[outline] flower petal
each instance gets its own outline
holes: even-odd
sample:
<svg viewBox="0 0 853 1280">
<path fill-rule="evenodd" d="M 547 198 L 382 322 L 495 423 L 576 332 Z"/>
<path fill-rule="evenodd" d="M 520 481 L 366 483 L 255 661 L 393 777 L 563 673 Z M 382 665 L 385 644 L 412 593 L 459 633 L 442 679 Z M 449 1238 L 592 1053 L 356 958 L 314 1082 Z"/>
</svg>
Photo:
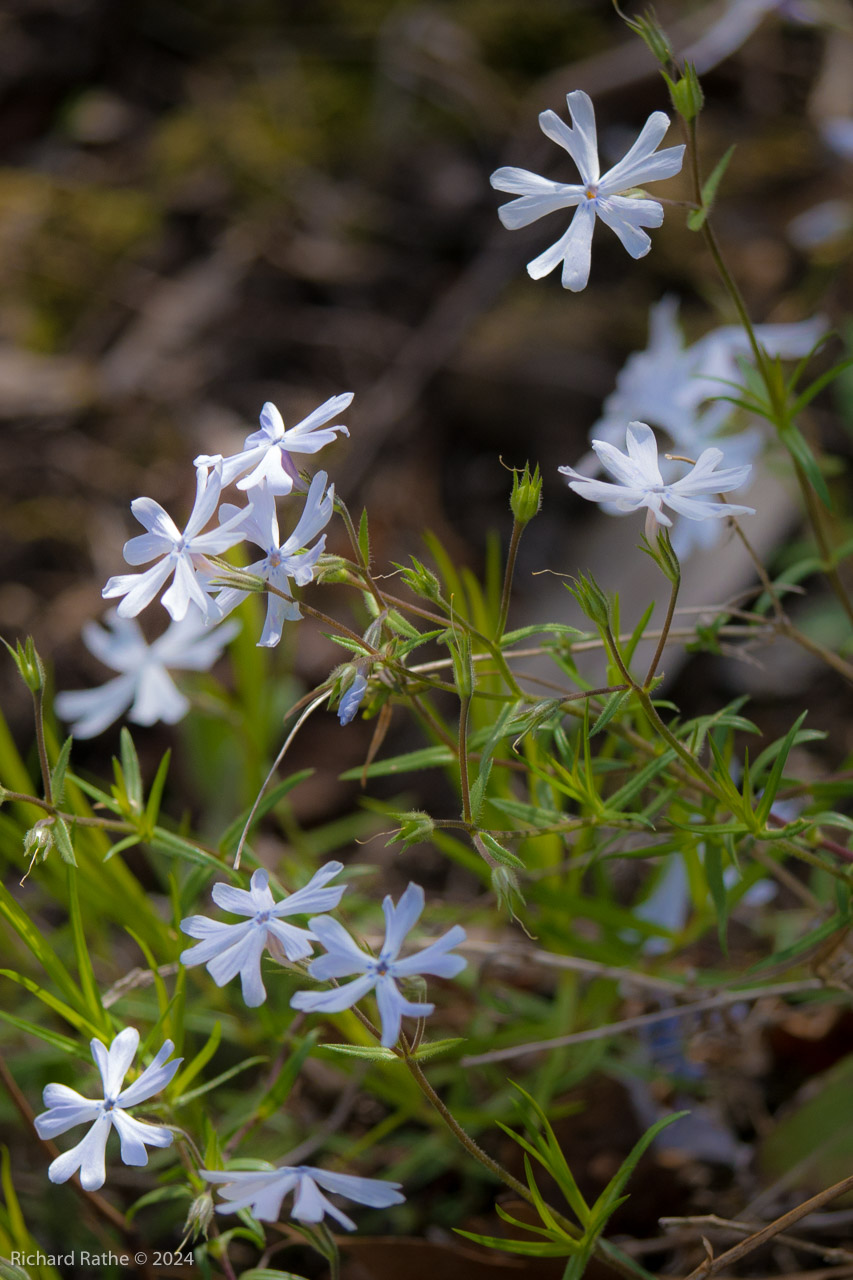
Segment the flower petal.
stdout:
<svg viewBox="0 0 853 1280">
<path fill-rule="evenodd" d="M 587 186 L 598 183 L 600 172 L 597 145 L 597 134 L 593 104 L 589 96 L 582 89 L 567 93 L 567 103 L 572 121 L 572 127 L 568 126 L 555 112 L 549 110 L 541 113 L 539 117 L 540 128 L 548 138 L 568 151 L 577 166 L 583 182 Z"/>
<path fill-rule="evenodd" d="M 603 175 L 599 187 L 602 194 L 611 195 L 636 186 L 643 186 L 646 182 L 668 178 L 678 173 L 682 167 L 685 145 L 681 144 L 654 154 L 670 125 L 669 116 L 658 110 L 650 115 L 636 141 L 623 158 Z"/>
<path fill-rule="evenodd" d="M 329 911 L 338 906 L 347 886 L 343 885 L 324 887 L 327 882 L 343 870 L 343 864 L 336 862 L 331 862 L 322 867 L 303 888 L 296 891 L 275 906 L 274 915 L 279 918 L 296 914 L 303 914 Z"/>
<path fill-rule="evenodd" d="M 584 197 L 585 188 L 579 185 L 558 183 L 524 170 L 510 167 L 497 169 L 491 176 L 490 183 L 495 189 L 520 194 L 518 198 L 499 207 L 498 216 L 505 227 L 512 230 L 527 226 L 541 217 L 562 209 L 576 206 Z"/>
<path fill-rule="evenodd" d="M 427 974 L 447 978 L 454 977 L 466 967 L 467 961 L 463 956 L 451 956 L 446 954 L 449 950 L 466 940 L 466 932 L 462 927 L 457 925 L 423 949 L 408 957 L 393 962 L 393 972 L 395 976 L 409 976 L 417 974 Z"/>
<path fill-rule="evenodd" d="M 386 936 L 382 951 L 383 956 L 389 961 L 396 958 L 406 937 L 423 912 L 425 901 L 424 889 L 411 881 L 395 906 L 389 894 L 383 901 L 382 906 L 386 921 Z"/>
<path fill-rule="evenodd" d="M 296 992 L 291 999 L 291 1007 L 307 1012 L 337 1013 L 350 1008 L 372 989 L 376 982 L 375 975 L 367 974 L 349 983 L 325 992 L 310 992 L 304 991 Z"/>
<path fill-rule="evenodd" d="M 171 1146 L 174 1137 L 168 1128 L 143 1122 L 127 1115 L 121 1108 L 116 1108 L 112 1114 L 112 1120 L 121 1140 L 121 1160 L 128 1166 L 143 1166 L 148 1164 L 148 1153 L 145 1145 L 161 1148 Z"/>
<path fill-rule="evenodd" d="M 49 1179 L 54 1183 L 63 1183 L 79 1170 L 81 1184 L 86 1191 L 96 1190 L 103 1186 L 105 1179 L 105 1149 L 112 1122 L 109 1114 L 102 1112 L 83 1138 L 77 1145 L 53 1160 L 48 1170 Z"/>
<path fill-rule="evenodd" d="M 327 1190 L 344 1196 L 356 1202 L 375 1208 L 383 1208 L 404 1202 L 405 1198 L 400 1192 L 401 1184 L 329 1171 L 312 1167 L 304 1167 L 317 1184 Z"/>
<path fill-rule="evenodd" d="M 177 1058 L 167 1062 L 175 1047 L 173 1042 L 167 1039 L 155 1057 L 135 1081 L 118 1095 L 117 1104 L 119 1108 L 128 1108 L 139 1104 L 159 1092 L 171 1082 L 184 1058 Z"/>
</svg>

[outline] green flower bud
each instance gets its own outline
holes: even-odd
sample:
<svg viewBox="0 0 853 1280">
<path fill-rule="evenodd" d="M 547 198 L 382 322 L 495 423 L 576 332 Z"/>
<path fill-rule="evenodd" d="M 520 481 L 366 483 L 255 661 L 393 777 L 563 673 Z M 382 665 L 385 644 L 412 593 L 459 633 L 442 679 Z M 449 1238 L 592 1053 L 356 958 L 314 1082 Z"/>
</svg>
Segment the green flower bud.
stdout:
<svg viewBox="0 0 853 1280">
<path fill-rule="evenodd" d="M 428 841 L 432 836 L 434 829 L 434 822 L 428 814 L 422 811 L 411 811 L 406 813 L 396 815 L 400 825 L 398 829 L 394 831 L 390 840 L 386 842 L 386 846 L 395 843 L 401 843 L 407 846 Z"/>
<path fill-rule="evenodd" d="M 517 918 L 517 910 L 525 905 L 525 901 L 518 886 L 518 880 L 513 870 L 504 865 L 499 865 L 492 868 L 491 875 L 491 886 L 500 908 L 506 909 L 512 918 Z"/>
<path fill-rule="evenodd" d="M 15 650 L 4 640 L 2 641 L 17 666 L 20 675 L 27 687 L 34 693 L 38 692 L 44 689 L 46 681 L 44 666 L 36 649 L 32 637 L 28 636 L 23 645 L 17 640 Z"/>
<path fill-rule="evenodd" d="M 636 18 L 630 19 L 622 12 L 617 2 L 615 7 L 619 15 L 629 28 L 643 40 L 659 63 L 663 65 L 670 65 L 673 59 L 673 50 L 672 45 L 665 31 L 659 24 L 656 13 L 652 7 L 647 8 L 644 14 Z"/>
<path fill-rule="evenodd" d="M 206 1190 L 192 1201 L 184 1226 L 182 1243 L 188 1239 L 195 1242 L 200 1236 L 207 1240 L 209 1228 L 214 1216 L 214 1202 L 212 1193 Z"/>
<path fill-rule="evenodd" d="M 513 470 L 513 487 L 510 504 L 514 518 L 519 524 L 526 525 L 538 513 L 541 503 L 542 483 L 538 464 L 531 475 L 527 462 L 523 471 Z"/>
<path fill-rule="evenodd" d="M 663 74 L 669 88 L 671 100 L 674 108 L 683 119 L 689 123 L 698 115 L 704 105 L 704 94 L 694 65 L 689 63 L 685 67 L 684 75 L 675 82 L 664 72 Z"/>
<path fill-rule="evenodd" d="M 598 626 L 609 628 L 611 619 L 609 600 L 591 575 L 585 578 L 582 574 L 569 589 L 586 616 Z"/>
<path fill-rule="evenodd" d="M 417 595 L 437 603 L 442 603 L 441 587 L 438 578 L 421 563 L 416 557 L 412 556 L 412 567 L 396 566 L 401 569 L 401 577 L 404 583 Z"/>
</svg>

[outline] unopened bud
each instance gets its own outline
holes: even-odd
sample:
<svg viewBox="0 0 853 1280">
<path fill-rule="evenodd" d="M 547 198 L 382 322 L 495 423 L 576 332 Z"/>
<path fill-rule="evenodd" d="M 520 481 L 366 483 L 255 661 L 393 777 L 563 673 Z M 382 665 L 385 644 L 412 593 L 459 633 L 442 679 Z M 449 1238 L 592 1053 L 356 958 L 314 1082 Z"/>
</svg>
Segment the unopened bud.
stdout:
<svg viewBox="0 0 853 1280">
<path fill-rule="evenodd" d="M 528 464 L 526 463 L 523 472 L 514 469 L 513 476 L 513 487 L 510 504 L 514 518 L 520 524 L 525 525 L 538 513 L 541 503 L 542 482 L 538 464 L 531 475 Z"/>
<path fill-rule="evenodd" d="M 671 64 L 673 57 L 673 50 L 672 45 L 665 31 L 658 21 L 656 13 L 652 7 L 647 8 L 643 15 L 635 18 L 628 18 L 619 8 L 617 3 L 615 6 L 619 15 L 629 28 L 643 40 L 654 56 L 663 66 Z"/>
<path fill-rule="evenodd" d="M 442 600 L 440 583 L 437 577 L 413 556 L 412 561 L 412 567 L 397 566 L 401 569 L 401 578 L 414 593 L 439 604 Z"/>
<path fill-rule="evenodd" d="M 200 1236 L 207 1240 L 210 1225 L 214 1215 L 214 1203 L 212 1193 L 207 1191 L 196 1197 L 189 1209 L 183 1230 L 183 1240 L 195 1241 Z"/>
<path fill-rule="evenodd" d="M 428 814 L 422 811 L 412 811 L 396 815 L 400 824 L 399 828 L 395 831 L 387 844 L 401 843 L 407 846 L 428 841 L 431 837 L 434 830 L 434 822 Z"/>
<path fill-rule="evenodd" d="M 15 662 L 21 677 L 29 689 L 33 692 L 38 692 L 44 688 L 46 680 L 44 667 L 37 651 L 32 637 L 28 636 L 23 644 L 17 640 L 15 650 L 4 640 L 2 642 Z"/>
<path fill-rule="evenodd" d="M 673 106 L 680 116 L 689 123 L 698 115 L 704 105 L 704 95 L 694 64 L 686 63 L 684 75 L 674 82 L 666 73 L 662 73 L 668 85 Z"/>
</svg>

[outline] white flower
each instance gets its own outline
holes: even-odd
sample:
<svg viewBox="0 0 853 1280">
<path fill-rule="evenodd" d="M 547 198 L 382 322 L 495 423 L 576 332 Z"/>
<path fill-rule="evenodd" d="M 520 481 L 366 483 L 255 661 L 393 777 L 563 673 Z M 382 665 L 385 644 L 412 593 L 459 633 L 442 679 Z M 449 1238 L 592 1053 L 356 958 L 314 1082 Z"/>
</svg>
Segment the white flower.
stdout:
<svg viewBox="0 0 853 1280">
<path fill-rule="evenodd" d="M 236 487 L 249 491 L 265 480 L 272 494 L 288 495 L 300 478 L 289 454 L 312 454 L 333 441 L 337 432 L 350 435 L 346 426 L 339 424 L 329 427 L 324 426 L 351 404 L 354 393 L 344 393 L 329 399 L 292 428 L 287 429 L 276 406 L 270 402 L 264 404 L 260 417 L 261 429 L 246 437 L 242 451 L 225 459 L 223 466 L 223 485 L 228 485 L 242 475 Z M 209 456 L 200 455 L 195 461 L 196 466 L 210 463 Z"/>
<path fill-rule="evenodd" d="M 539 115 L 540 127 L 547 137 L 568 151 L 580 172 L 581 184 L 562 184 L 515 167 L 504 167 L 491 174 L 492 187 L 519 196 L 498 210 L 503 225 L 516 230 L 553 211 L 577 206 L 568 230 L 556 243 L 527 265 L 533 279 L 544 277 L 562 261 L 562 287 L 578 292 L 587 286 L 590 269 L 591 245 L 596 216 L 613 230 L 631 256 L 637 259 L 647 254 L 652 244 L 643 227 L 659 227 L 663 220 L 663 208 L 657 201 L 623 193 L 652 181 L 671 177 L 680 171 L 685 147 L 681 145 L 655 152 L 670 124 L 667 114 L 657 111 L 650 116 L 635 143 L 622 160 L 601 176 L 593 105 L 587 93 L 577 90 L 566 95 L 573 128 L 549 109 Z"/>
<path fill-rule="evenodd" d="M 463 957 L 445 954 L 466 939 L 466 931 L 457 925 L 423 949 L 402 960 L 397 958 L 406 936 L 420 916 L 424 907 L 424 890 L 411 882 L 395 907 L 390 896 L 386 896 L 382 905 L 386 920 L 386 938 L 378 958 L 360 950 L 343 927 L 331 917 L 321 916 L 308 922 L 312 931 L 328 953 L 312 961 L 308 972 L 316 979 L 325 980 L 360 974 L 354 981 L 326 992 L 298 992 L 291 998 L 291 1006 L 304 1011 L 334 1013 L 349 1008 L 370 991 L 375 990 L 382 1028 L 381 1045 L 392 1047 L 399 1037 L 402 1015 L 422 1018 L 435 1011 L 432 1003 L 413 1003 L 404 998 L 397 985 L 396 979 L 428 974 L 446 978 L 455 977 L 468 963 Z"/>
<path fill-rule="evenodd" d="M 197 467 L 197 489 L 194 507 L 183 534 L 158 502 L 146 497 L 138 498 L 131 505 L 132 512 L 148 532 L 130 539 L 124 546 L 123 553 L 128 564 L 142 564 L 161 556 L 156 564 L 141 574 L 118 575 L 110 578 L 102 592 L 104 598 L 125 597 L 117 608 L 120 617 L 134 617 L 151 602 L 168 579 L 174 575 L 174 579 L 161 601 L 174 620 L 179 621 L 186 615 L 191 600 L 195 602 L 208 620 L 219 620 L 219 612 L 209 593 L 209 579 L 216 571 L 205 557 L 223 552 L 244 539 L 245 535 L 234 519 L 207 533 L 201 533 L 215 513 L 222 486 L 222 460 L 219 456 L 207 465 Z"/>
<path fill-rule="evenodd" d="M 121 1143 L 121 1159 L 126 1165 L 143 1166 L 149 1161 L 146 1146 L 166 1148 L 172 1144 L 172 1133 L 165 1127 L 142 1122 L 126 1114 L 126 1109 L 138 1105 L 163 1089 L 173 1078 L 183 1059 L 167 1060 L 174 1049 L 173 1041 L 167 1040 L 151 1063 L 133 1083 L 123 1090 L 121 1086 L 138 1047 L 140 1033 L 134 1028 L 126 1028 L 114 1038 L 108 1049 L 98 1038 L 90 1042 L 91 1051 L 101 1077 L 104 1093 L 100 1100 L 88 1100 L 67 1086 L 53 1082 L 44 1088 L 43 1098 L 48 1110 L 35 1118 L 34 1124 L 39 1138 L 49 1140 L 79 1124 L 94 1122 L 85 1136 L 76 1146 L 57 1157 L 48 1168 L 49 1179 L 55 1183 L 66 1182 L 79 1168 L 81 1185 L 88 1191 L 99 1189 L 105 1182 L 105 1147 L 111 1128 L 116 1127 Z"/>
<path fill-rule="evenodd" d="M 232 924 L 211 920 L 201 914 L 181 920 L 180 929 L 191 937 L 202 940 L 199 944 L 182 952 L 180 958 L 185 967 L 204 963 L 215 983 L 221 987 L 240 973 L 243 997 L 247 1006 L 256 1008 L 266 1000 L 266 994 L 261 975 L 261 958 L 266 948 L 278 959 L 300 960 L 312 953 L 313 932 L 284 922 L 284 917 L 328 910 L 337 906 L 347 886 L 323 887 L 344 869 L 341 863 L 332 861 L 320 868 L 305 886 L 277 903 L 268 887 L 269 875 L 260 868 L 252 874 L 249 892 L 219 881 L 212 887 L 212 897 L 218 906 L 232 914 L 249 917 L 244 923 Z"/>
<path fill-rule="evenodd" d="M 325 472 L 318 472 L 312 479 L 301 515 L 293 531 L 281 544 L 274 496 L 266 480 L 252 490 L 252 504 L 243 511 L 229 504 L 223 504 L 219 513 L 226 519 L 242 515 L 243 519 L 239 526 L 247 538 L 266 552 L 265 558 L 248 566 L 244 572 L 257 575 L 289 596 L 291 580 L 301 587 L 311 581 L 318 560 L 325 547 L 325 534 L 311 547 L 307 546 L 330 521 L 334 505 L 334 485 L 324 494 L 327 477 Z M 258 644 L 267 648 L 280 642 L 284 620 L 298 620 L 301 616 L 298 604 L 270 592 L 268 596 L 266 621 Z M 217 605 L 223 615 L 236 608 L 249 593 L 237 588 L 226 588 L 217 596 Z"/>
<path fill-rule="evenodd" d="M 700 74 L 712 68 L 728 57 L 745 43 L 769 13 L 774 13 L 792 23 L 810 25 L 820 21 L 820 6 L 812 0 L 729 0 L 729 4 L 719 19 L 694 43 L 681 53 L 679 61 L 692 63 Z"/>
<path fill-rule="evenodd" d="M 629 424 L 626 437 L 627 455 L 605 441 L 593 441 L 593 448 L 607 472 L 613 476 L 616 483 L 603 482 L 585 477 L 570 467 L 560 467 L 558 471 L 570 477 L 569 488 L 590 501 L 611 503 L 617 512 L 629 512 L 647 507 L 647 536 L 653 536 L 657 524 L 671 527 L 672 521 L 662 510 L 664 504 L 693 521 L 754 513 L 753 508 L 711 501 L 707 495 L 728 492 L 744 483 L 750 471 L 749 465 L 715 471 L 724 456 L 718 448 L 705 449 L 686 475 L 673 483 L 665 484 L 661 476 L 655 435 L 647 424 L 635 421 Z"/>
<path fill-rule="evenodd" d="M 283 1198 L 290 1192 L 295 1193 L 291 1216 L 301 1222 L 319 1224 L 327 1213 L 347 1230 L 355 1230 L 355 1223 L 323 1195 L 320 1188 L 374 1208 L 384 1208 L 404 1202 L 405 1197 L 399 1192 L 402 1184 L 331 1172 L 310 1166 L 284 1167 L 260 1171 L 234 1172 L 201 1170 L 202 1177 L 210 1182 L 219 1183 L 219 1194 L 229 1203 L 217 1205 L 218 1212 L 227 1213 L 249 1208 L 258 1220 L 274 1222 L 280 1217 Z"/>
<path fill-rule="evenodd" d="M 753 356 L 748 339 L 741 326 L 725 326 L 713 330 L 687 347 L 677 319 L 679 301 L 669 294 L 651 307 L 649 317 L 649 339 L 645 349 L 631 354 L 617 377 L 615 389 L 604 402 L 602 415 L 590 430 L 593 438 L 614 443 L 622 439 L 626 421 L 639 420 L 666 431 L 679 451 L 695 455 L 717 438 L 733 411 L 731 404 L 719 398 L 738 393 L 730 384 L 743 385 L 743 374 L 737 360 Z M 824 318 L 819 315 L 799 323 L 756 326 L 756 338 L 769 355 L 796 359 L 810 353 L 828 326 Z M 761 436 L 755 430 L 724 438 L 729 461 L 747 462 L 760 450 Z"/>
<path fill-rule="evenodd" d="M 135 723 L 151 725 L 158 721 L 174 724 L 189 711 L 190 701 L 180 692 L 169 674 L 169 669 L 208 670 L 218 659 L 224 647 L 239 632 L 239 623 L 232 622 L 211 630 L 196 606 L 192 605 L 184 619 L 171 623 L 163 634 L 149 645 L 135 619 L 123 619 L 113 610 L 105 618 L 106 628 L 90 622 L 82 629 L 83 640 L 89 650 L 105 665 L 121 674 L 98 688 L 60 692 L 53 702 L 57 713 L 63 720 L 72 721 L 70 733 L 79 738 L 92 737 L 102 732 L 130 707 L 128 718 Z"/>
</svg>

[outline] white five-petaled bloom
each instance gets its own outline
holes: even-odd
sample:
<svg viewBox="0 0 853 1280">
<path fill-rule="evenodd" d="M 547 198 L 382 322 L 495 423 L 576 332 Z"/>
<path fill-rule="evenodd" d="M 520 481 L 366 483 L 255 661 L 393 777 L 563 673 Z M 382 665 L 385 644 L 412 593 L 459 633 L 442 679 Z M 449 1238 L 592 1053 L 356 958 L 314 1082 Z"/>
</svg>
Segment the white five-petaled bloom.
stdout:
<svg viewBox="0 0 853 1280">
<path fill-rule="evenodd" d="M 309 1166 L 283 1167 L 266 1170 L 235 1172 L 200 1170 L 207 1181 L 221 1184 L 218 1189 L 226 1203 L 217 1205 L 218 1212 L 227 1213 L 249 1208 L 258 1220 L 274 1222 L 280 1217 L 282 1201 L 289 1192 L 295 1193 L 291 1216 L 299 1221 L 311 1224 L 321 1223 L 326 1213 L 347 1230 L 355 1230 L 355 1223 L 324 1196 L 320 1188 L 373 1208 L 384 1208 L 405 1202 L 400 1190 L 401 1184 L 333 1172 Z"/>
<path fill-rule="evenodd" d="M 249 892 L 219 881 L 212 887 L 212 897 L 219 907 L 233 914 L 248 917 L 243 923 L 232 924 L 211 920 L 201 914 L 181 920 L 180 929 L 191 937 L 201 940 L 199 944 L 182 952 L 180 959 L 185 966 L 204 964 L 217 985 L 221 987 L 240 973 L 244 1001 L 248 1007 L 257 1007 L 265 1001 L 266 993 L 261 974 L 261 958 L 266 948 L 276 959 L 293 961 L 305 958 L 312 953 L 313 932 L 285 922 L 284 917 L 334 909 L 338 904 L 347 886 L 323 887 L 344 868 L 341 863 L 333 861 L 322 866 L 304 887 L 276 903 L 268 886 L 269 875 L 260 868 L 252 874 Z"/>
<path fill-rule="evenodd" d="M 313 477 L 305 501 L 304 508 L 292 533 L 281 543 L 274 496 L 266 480 L 252 490 L 252 505 L 242 510 L 230 504 L 222 504 L 219 515 L 227 521 L 240 514 L 244 517 L 240 526 L 248 539 L 266 552 L 264 559 L 247 566 L 244 572 L 257 575 L 290 597 L 290 581 L 302 587 L 311 581 L 318 560 L 325 547 L 325 534 L 311 547 L 307 546 L 329 522 L 334 508 L 334 485 L 324 494 L 327 478 L 322 470 Z M 297 602 L 269 591 L 266 618 L 259 646 L 272 647 L 280 642 L 284 620 L 298 620 L 301 616 Z M 223 616 L 241 603 L 249 593 L 229 586 L 217 596 L 217 605 Z"/>
<path fill-rule="evenodd" d="M 98 1038 L 91 1041 L 91 1051 L 102 1080 L 104 1095 L 100 1100 L 88 1100 L 66 1085 L 52 1083 L 45 1086 L 43 1098 L 48 1110 L 35 1118 L 34 1124 L 39 1138 L 48 1141 L 80 1123 L 93 1122 L 88 1132 L 76 1146 L 54 1159 L 48 1170 L 50 1180 L 55 1183 L 65 1182 L 79 1169 L 82 1187 L 88 1191 L 98 1190 L 105 1182 L 105 1147 L 111 1128 L 115 1127 L 120 1137 L 122 1161 L 127 1165 L 144 1166 L 149 1161 L 145 1145 L 164 1148 L 172 1144 L 173 1136 L 169 1129 L 140 1121 L 128 1115 L 126 1110 L 147 1100 L 170 1083 L 183 1059 L 166 1061 L 174 1050 L 174 1042 L 167 1040 L 151 1063 L 133 1083 L 123 1090 L 121 1086 L 138 1047 L 140 1033 L 134 1028 L 126 1028 L 114 1038 L 108 1049 Z"/>
<path fill-rule="evenodd" d="M 223 484 L 228 485 L 239 477 L 237 488 L 249 491 L 265 480 L 274 495 L 288 495 L 300 478 L 289 454 L 313 454 L 333 441 L 337 432 L 349 435 L 346 425 L 337 424 L 330 427 L 325 425 L 351 404 L 354 393 L 343 393 L 329 399 L 292 428 L 286 428 L 279 410 L 270 401 L 264 404 L 260 417 L 261 428 L 247 437 L 242 451 L 223 459 Z M 201 454 L 195 461 L 196 466 L 209 464 L 211 458 Z"/>
<path fill-rule="evenodd" d="M 650 116 L 633 146 L 621 160 L 601 176 L 593 104 L 587 94 L 579 89 L 566 95 L 573 126 L 569 126 L 554 112 L 548 109 L 539 115 L 540 127 L 547 137 L 568 151 L 578 168 L 582 182 L 578 184 L 558 183 L 522 169 L 506 166 L 491 174 L 491 186 L 519 197 L 497 210 L 503 225 L 510 229 L 522 228 L 546 214 L 565 208 L 577 207 L 568 229 L 556 243 L 528 264 L 528 272 L 534 280 L 544 277 L 562 261 L 562 285 L 573 292 L 584 289 L 589 279 L 592 237 L 597 216 L 616 233 L 628 253 L 636 260 L 648 253 L 652 241 L 642 228 L 662 225 L 664 208 L 657 201 L 624 193 L 653 181 L 671 177 L 680 172 L 685 146 L 679 145 L 656 152 L 670 124 L 668 116 L 659 110 Z"/>
<path fill-rule="evenodd" d="M 97 688 L 60 692 L 53 705 L 61 718 L 71 722 L 72 735 L 82 738 L 92 737 L 102 732 L 130 707 L 128 718 L 135 723 L 151 725 L 158 721 L 174 724 L 189 711 L 190 702 L 178 689 L 169 674 L 169 669 L 205 671 L 219 659 L 224 647 L 239 631 L 239 623 L 231 622 L 211 631 L 196 605 L 192 606 L 181 622 L 171 622 L 165 632 L 149 644 L 135 619 L 123 619 L 113 610 L 105 617 L 106 629 L 90 621 L 83 629 L 84 644 L 101 662 L 121 674 Z"/>
<path fill-rule="evenodd" d="M 159 557 L 158 562 L 142 573 L 113 576 L 102 590 L 104 598 L 124 596 L 117 610 L 121 617 L 134 617 L 152 601 L 168 579 L 174 575 L 172 584 L 162 597 L 162 603 L 175 621 L 185 617 L 191 601 L 196 603 L 206 618 L 212 621 L 219 620 L 220 613 L 209 592 L 209 580 L 216 571 L 206 556 L 219 554 L 245 539 L 245 534 L 235 518 L 206 533 L 202 532 L 215 513 L 222 486 L 222 457 L 217 457 L 204 466 L 197 466 L 197 487 L 195 503 L 185 529 L 182 533 L 160 504 L 148 497 L 137 498 L 131 505 L 132 512 L 148 532 L 130 539 L 123 548 L 124 559 L 131 565 L 142 564 Z"/>
<path fill-rule="evenodd" d="M 754 508 L 712 501 L 708 495 L 729 492 L 744 483 L 751 469 L 748 465 L 716 470 L 724 455 L 716 448 L 705 448 L 687 475 L 667 485 L 662 480 L 655 437 L 650 427 L 643 422 L 630 422 L 626 438 L 627 455 L 605 441 L 593 441 L 593 448 L 606 471 L 615 478 L 616 483 L 604 482 L 584 476 L 570 467 L 560 467 L 559 471 L 570 478 L 569 488 L 590 501 L 609 503 L 619 512 L 630 512 L 645 507 L 648 512 L 646 524 L 647 536 L 653 536 L 657 525 L 671 526 L 673 521 L 663 512 L 663 504 L 691 519 L 724 518 L 731 515 L 754 514 Z"/>
<path fill-rule="evenodd" d="M 413 1003 L 402 996 L 396 980 L 423 974 L 452 979 L 464 968 L 467 962 L 463 957 L 446 953 L 466 939 L 465 929 L 457 925 L 423 949 L 401 960 L 398 956 L 406 936 L 421 915 L 424 907 L 424 890 L 411 882 L 395 907 L 390 895 L 385 897 L 382 906 L 386 921 L 386 938 L 378 956 L 374 957 L 359 949 L 342 925 L 331 917 L 323 916 L 309 920 L 310 929 L 328 952 L 310 963 L 309 974 L 320 981 L 361 974 L 354 981 L 326 992 L 296 992 L 291 1000 L 291 1006 L 307 1012 L 337 1013 L 351 1007 L 371 990 L 375 990 L 382 1028 L 381 1045 L 391 1047 L 398 1041 L 402 1016 L 425 1017 L 435 1011 L 432 1003 Z"/>
</svg>

